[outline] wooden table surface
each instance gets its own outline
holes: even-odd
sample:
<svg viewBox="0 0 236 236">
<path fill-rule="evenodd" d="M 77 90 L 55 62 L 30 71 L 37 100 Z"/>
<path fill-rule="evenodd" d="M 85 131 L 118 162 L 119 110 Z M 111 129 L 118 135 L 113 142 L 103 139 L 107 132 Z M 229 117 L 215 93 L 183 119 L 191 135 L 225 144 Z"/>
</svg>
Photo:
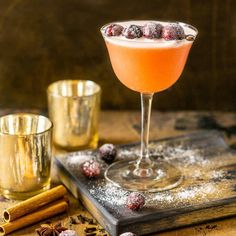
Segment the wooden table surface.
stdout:
<svg viewBox="0 0 236 236">
<path fill-rule="evenodd" d="M 226 140 L 232 147 L 236 148 L 236 113 L 208 112 L 159 112 L 153 111 L 151 120 L 150 139 L 159 139 L 172 136 L 176 136 L 181 134 L 193 132 L 201 127 L 208 128 L 215 128 L 226 131 Z M 122 111 L 102 111 L 100 118 L 100 125 L 99 130 L 100 138 L 99 145 L 107 142 L 116 144 L 120 144 L 139 141 L 140 137 L 140 113 L 135 111 L 134 112 Z M 165 232 L 152 235 L 169 236 L 230 236 L 236 235 L 236 216 L 229 218 L 198 225 L 192 226 Z M 70 196 L 70 208 L 68 212 L 59 216 L 52 218 L 50 222 L 54 223 L 60 221 L 67 227 L 77 231 L 79 236 L 85 235 L 84 230 L 88 225 L 86 224 L 75 223 L 71 222 L 71 217 L 75 218 L 79 215 L 83 215 L 92 218 L 90 215 L 77 200 Z M 15 232 L 9 235 L 14 235 L 31 236 L 36 235 L 35 229 L 46 221 L 42 222 Z M 1 212 L 5 208 L 14 204 L 15 201 L 0 198 L 0 208 Z M 55 169 L 53 168 L 52 174 L 53 184 L 59 184 Z M 10 110 L 5 110 L 0 113 L 3 114 L 10 113 Z M 100 226 L 95 227 L 100 228 Z M 102 235 L 98 233 L 97 235 Z"/>
</svg>

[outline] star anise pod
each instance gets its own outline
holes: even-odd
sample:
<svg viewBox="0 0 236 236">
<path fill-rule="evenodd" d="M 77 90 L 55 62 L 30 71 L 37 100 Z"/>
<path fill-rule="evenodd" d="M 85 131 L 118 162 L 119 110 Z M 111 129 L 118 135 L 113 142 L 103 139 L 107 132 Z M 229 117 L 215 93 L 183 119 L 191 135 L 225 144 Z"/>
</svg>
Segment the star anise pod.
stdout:
<svg viewBox="0 0 236 236">
<path fill-rule="evenodd" d="M 37 234 L 40 236 L 59 236 L 59 234 L 63 231 L 67 230 L 67 228 L 62 226 L 61 223 L 58 223 L 54 225 L 52 224 L 43 224 L 39 227 L 41 228 L 36 229 Z"/>
</svg>

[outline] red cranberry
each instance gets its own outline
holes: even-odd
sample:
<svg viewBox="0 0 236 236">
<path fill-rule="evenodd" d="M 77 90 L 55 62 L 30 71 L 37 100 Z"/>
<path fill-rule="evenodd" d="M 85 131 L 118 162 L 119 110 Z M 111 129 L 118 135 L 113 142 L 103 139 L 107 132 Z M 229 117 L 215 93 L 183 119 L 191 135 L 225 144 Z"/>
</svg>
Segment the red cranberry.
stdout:
<svg viewBox="0 0 236 236">
<path fill-rule="evenodd" d="M 141 194 L 137 192 L 133 192 L 127 197 L 126 204 L 126 205 L 129 209 L 134 210 L 138 210 L 142 208 L 145 204 L 145 197 Z"/>
<path fill-rule="evenodd" d="M 143 35 L 147 38 L 152 39 L 156 38 L 160 38 L 161 36 L 163 26 L 161 24 L 153 23 L 155 22 L 150 22 L 146 24 L 145 24 L 143 28 Z"/>
<path fill-rule="evenodd" d="M 137 235 L 131 232 L 126 232 L 119 235 L 120 236 L 137 236 Z"/>
<path fill-rule="evenodd" d="M 180 40 L 184 38 L 185 36 L 184 30 L 182 26 L 177 23 L 172 23 L 170 24 L 169 24 L 163 27 L 162 32 L 162 38 L 164 38 L 166 40 Z"/>
<path fill-rule="evenodd" d="M 118 36 L 122 33 L 123 29 L 124 28 L 120 25 L 116 24 L 112 24 L 108 26 L 107 26 L 105 30 L 105 34 L 108 36 Z"/>
<path fill-rule="evenodd" d="M 94 178 L 99 176 L 101 171 L 100 170 L 100 164 L 98 162 L 91 160 L 87 161 L 82 164 L 82 172 L 86 177 L 90 178 Z"/>
<path fill-rule="evenodd" d="M 109 163 L 113 162 L 116 157 L 117 153 L 116 147 L 112 144 L 106 144 L 102 145 L 99 149 L 99 154 L 100 158 L 104 160 L 105 162 Z"/>
<path fill-rule="evenodd" d="M 123 30 L 123 35 L 127 38 L 131 39 L 138 38 L 142 37 L 143 33 L 142 32 L 141 27 L 140 27 L 136 25 L 131 25 L 127 27 Z"/>
</svg>

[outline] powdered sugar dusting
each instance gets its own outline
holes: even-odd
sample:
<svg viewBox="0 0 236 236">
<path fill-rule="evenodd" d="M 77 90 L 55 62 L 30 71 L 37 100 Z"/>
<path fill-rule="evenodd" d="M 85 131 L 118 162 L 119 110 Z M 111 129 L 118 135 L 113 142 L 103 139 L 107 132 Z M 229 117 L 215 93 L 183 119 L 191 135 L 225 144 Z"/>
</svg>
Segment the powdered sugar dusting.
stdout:
<svg viewBox="0 0 236 236">
<path fill-rule="evenodd" d="M 224 143 L 221 141 L 214 146 L 214 141 L 211 140 L 211 145 L 205 148 L 204 136 L 201 141 L 199 137 L 196 142 L 187 140 L 182 141 L 174 140 L 159 142 L 154 141 L 150 143 L 150 154 L 153 158 L 167 161 L 176 167 L 181 169 L 184 179 L 181 185 L 177 188 L 161 192 L 153 193 L 143 193 L 145 197 L 146 201 L 145 207 L 142 212 L 148 209 L 154 209 L 158 210 L 173 209 L 195 205 L 200 205 L 212 201 L 220 200 L 228 197 L 232 198 L 235 194 L 234 190 L 236 173 L 234 170 L 235 160 L 235 156 L 226 149 Z M 103 176 L 95 180 L 82 179 L 85 178 L 81 174 L 81 164 L 88 160 L 97 160 L 101 164 L 103 172 L 108 166 L 98 156 L 97 151 L 86 151 L 73 153 L 61 160 L 73 175 L 85 185 L 90 195 L 116 216 L 125 216 L 128 214 L 139 214 L 129 210 L 125 206 L 126 199 L 130 192 L 115 186 L 110 183 L 106 182 Z M 118 155 L 117 160 L 130 159 L 136 159 L 140 153 L 140 148 L 139 144 L 121 146 L 118 150 Z M 209 138 L 206 134 L 206 139 L 209 140 Z"/>
<path fill-rule="evenodd" d="M 228 173 L 223 170 L 213 170 L 210 176 L 208 177 L 215 179 L 222 178 L 226 176 L 227 174 Z"/>
<path fill-rule="evenodd" d="M 209 160 L 204 158 L 202 154 L 201 150 L 198 149 L 188 148 L 181 145 L 179 146 L 170 146 L 163 144 L 158 145 L 151 143 L 149 146 L 150 151 L 150 155 L 154 157 L 163 159 L 170 162 L 175 161 L 182 165 L 186 167 L 190 165 L 196 165 L 196 164 L 201 166 L 209 164 Z M 119 155 L 121 159 L 124 159 L 128 157 L 131 158 L 136 158 L 140 155 L 140 151 L 136 148 L 132 148 L 128 149 L 123 149 L 119 151 Z"/>
<path fill-rule="evenodd" d="M 126 198 L 129 192 L 124 190 L 120 188 L 115 187 L 113 184 L 109 183 L 104 183 L 104 185 L 96 186 L 94 186 L 89 190 L 92 196 L 94 196 L 98 201 L 102 203 L 106 202 L 115 207 L 124 205 L 125 203 Z"/>
<path fill-rule="evenodd" d="M 77 166 L 83 164 L 83 163 L 92 159 L 93 161 L 94 157 L 91 155 L 92 156 L 88 155 L 87 156 L 85 155 L 74 155 L 69 158 L 67 163 L 71 166 Z"/>
<path fill-rule="evenodd" d="M 217 189 L 214 183 L 207 183 L 200 186 L 196 185 L 191 187 L 181 187 L 176 191 L 178 189 L 154 193 L 143 193 L 145 197 L 146 201 L 145 207 L 150 208 L 157 208 L 159 209 L 167 207 L 177 207 L 183 205 L 194 203 L 199 203 L 209 201 L 212 199 L 217 199 L 220 193 L 218 187 Z M 104 183 L 104 185 L 97 186 L 93 186 L 90 190 L 90 194 L 96 198 L 99 202 L 106 205 L 107 204 L 114 209 L 117 209 L 117 207 L 125 207 L 125 204 L 129 191 L 124 190 L 113 185 L 109 183 Z"/>
</svg>

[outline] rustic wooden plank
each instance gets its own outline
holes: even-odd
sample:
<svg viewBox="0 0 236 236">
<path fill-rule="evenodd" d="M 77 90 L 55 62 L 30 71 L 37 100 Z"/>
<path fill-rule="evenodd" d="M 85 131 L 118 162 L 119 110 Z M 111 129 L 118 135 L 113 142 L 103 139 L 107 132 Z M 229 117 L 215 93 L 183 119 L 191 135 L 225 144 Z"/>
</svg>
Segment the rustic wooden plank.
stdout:
<svg viewBox="0 0 236 236">
<path fill-rule="evenodd" d="M 171 159 L 171 163 L 182 170 L 184 176 L 184 180 L 180 187 L 160 193 L 144 193 L 147 198 L 145 208 L 140 211 L 135 213 L 126 209 L 125 202 L 128 193 L 118 188 L 114 188 L 110 194 L 111 185 L 105 182 L 103 177 L 96 180 L 90 181 L 81 174 L 80 168 L 81 158 L 97 158 L 97 152 L 87 151 L 69 154 L 55 159 L 59 168 L 59 174 L 62 181 L 73 193 L 77 198 L 81 199 L 88 209 L 96 218 L 112 235 L 116 236 L 120 233 L 126 230 L 132 231 L 141 235 L 201 222 L 227 216 L 235 215 L 236 205 L 235 183 L 236 151 L 230 150 L 219 133 L 215 132 L 204 131 L 189 135 L 182 136 L 161 141 L 154 141 L 150 143 L 150 147 L 152 155 L 163 155 L 163 159 L 169 160 L 169 156 L 173 155 Z M 118 150 L 118 159 L 123 159 L 132 158 L 134 153 L 139 151 L 139 144 L 120 146 Z M 174 151 L 172 150 L 182 150 L 181 155 Z M 171 148 L 170 152 L 167 151 Z"/>
</svg>

